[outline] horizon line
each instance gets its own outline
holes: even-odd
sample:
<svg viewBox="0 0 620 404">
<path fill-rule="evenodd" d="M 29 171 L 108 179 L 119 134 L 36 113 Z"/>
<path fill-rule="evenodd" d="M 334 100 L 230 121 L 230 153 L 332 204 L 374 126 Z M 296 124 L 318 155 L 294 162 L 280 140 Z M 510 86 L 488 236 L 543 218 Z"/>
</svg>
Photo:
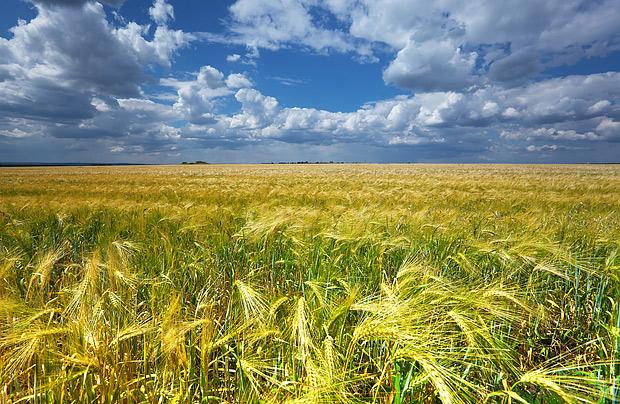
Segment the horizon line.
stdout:
<svg viewBox="0 0 620 404">
<path fill-rule="evenodd" d="M 361 165 L 365 164 L 374 165 L 404 165 L 408 164 L 412 165 L 416 164 L 423 165 L 619 165 L 620 161 L 616 162 L 422 162 L 396 162 L 348 161 L 282 161 L 278 162 L 188 162 L 166 163 L 122 163 L 100 162 L 93 163 L 79 162 L 64 162 L 60 163 L 46 162 L 0 162 L 0 168 L 55 167 L 95 167 L 128 166 L 162 166 L 191 165 L 348 165 Z"/>
</svg>

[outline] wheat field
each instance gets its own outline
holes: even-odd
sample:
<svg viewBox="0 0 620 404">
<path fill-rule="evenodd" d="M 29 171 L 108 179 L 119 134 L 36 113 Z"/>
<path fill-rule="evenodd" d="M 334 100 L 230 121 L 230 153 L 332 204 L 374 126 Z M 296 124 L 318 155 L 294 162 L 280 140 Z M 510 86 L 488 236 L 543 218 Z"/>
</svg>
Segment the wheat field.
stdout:
<svg viewBox="0 0 620 404">
<path fill-rule="evenodd" d="M 615 402 L 620 399 L 620 165 L 190 165 L 180 166 L 0 168 L 0 402 L 67 403 L 165 402 L 450 403 L 550 403 Z"/>
</svg>

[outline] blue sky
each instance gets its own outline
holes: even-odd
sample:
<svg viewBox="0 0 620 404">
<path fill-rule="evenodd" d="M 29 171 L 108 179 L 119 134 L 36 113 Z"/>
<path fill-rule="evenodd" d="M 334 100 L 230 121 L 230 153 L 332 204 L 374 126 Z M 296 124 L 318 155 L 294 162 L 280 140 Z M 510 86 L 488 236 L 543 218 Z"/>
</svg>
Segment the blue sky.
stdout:
<svg viewBox="0 0 620 404">
<path fill-rule="evenodd" d="M 4 0 L 0 6 L 0 161 L 173 163 L 194 160 L 218 162 L 321 161 L 416 162 L 620 162 L 620 6 L 617 0 L 584 1 L 574 0 L 467 1 L 375 0 L 153 0 Z"/>
</svg>

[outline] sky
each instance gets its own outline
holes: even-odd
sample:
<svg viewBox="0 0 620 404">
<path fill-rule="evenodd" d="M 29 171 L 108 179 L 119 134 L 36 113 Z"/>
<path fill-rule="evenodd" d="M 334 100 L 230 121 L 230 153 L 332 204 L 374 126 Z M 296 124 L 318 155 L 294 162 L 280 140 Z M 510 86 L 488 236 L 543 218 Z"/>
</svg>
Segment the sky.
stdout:
<svg viewBox="0 0 620 404">
<path fill-rule="evenodd" d="M 235 0 L 2 0 L 0 7 L 0 162 L 169 163 L 199 160 L 222 163 L 306 161 L 405 162 L 589 163 L 620 162 L 620 0 Z"/>
</svg>

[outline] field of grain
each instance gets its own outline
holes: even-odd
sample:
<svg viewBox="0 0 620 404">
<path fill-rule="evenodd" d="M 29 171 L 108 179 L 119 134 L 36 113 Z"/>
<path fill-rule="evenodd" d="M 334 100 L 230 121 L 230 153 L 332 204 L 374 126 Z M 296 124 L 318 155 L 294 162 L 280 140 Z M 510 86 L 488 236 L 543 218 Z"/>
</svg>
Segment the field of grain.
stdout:
<svg viewBox="0 0 620 404">
<path fill-rule="evenodd" d="M 139 167 L 0 168 L 0 402 L 201 402 L 280 402 L 475 403 L 613 402 L 620 399 L 620 256 L 620 166 L 412 165 L 199 165 Z"/>
</svg>

